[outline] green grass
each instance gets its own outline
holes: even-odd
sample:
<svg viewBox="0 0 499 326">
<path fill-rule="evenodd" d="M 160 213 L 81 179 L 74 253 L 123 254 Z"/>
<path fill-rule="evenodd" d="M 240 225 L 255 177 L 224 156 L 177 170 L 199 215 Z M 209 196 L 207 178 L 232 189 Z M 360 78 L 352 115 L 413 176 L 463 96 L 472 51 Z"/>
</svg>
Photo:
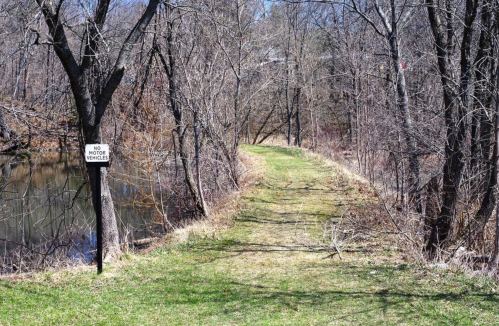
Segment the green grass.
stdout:
<svg viewBox="0 0 499 326">
<path fill-rule="evenodd" d="M 499 314 L 497 284 L 487 279 L 469 278 L 457 272 L 438 270 L 416 265 L 401 264 L 399 260 L 379 259 L 379 252 L 363 250 L 344 254 L 344 260 L 332 257 L 322 244 L 322 222 L 331 218 L 339 218 L 347 206 L 360 205 L 369 197 L 359 191 L 359 182 L 345 175 L 339 167 L 326 164 L 297 150 L 245 145 L 244 150 L 265 160 L 266 173 L 254 189 L 245 193 L 243 209 L 235 217 L 234 227 L 211 238 L 192 235 L 186 243 L 174 243 L 145 255 L 128 255 L 114 265 L 106 266 L 103 274 L 97 276 L 95 270 L 45 272 L 28 279 L 6 279 L 0 282 L 0 325 L 497 325 Z"/>
</svg>

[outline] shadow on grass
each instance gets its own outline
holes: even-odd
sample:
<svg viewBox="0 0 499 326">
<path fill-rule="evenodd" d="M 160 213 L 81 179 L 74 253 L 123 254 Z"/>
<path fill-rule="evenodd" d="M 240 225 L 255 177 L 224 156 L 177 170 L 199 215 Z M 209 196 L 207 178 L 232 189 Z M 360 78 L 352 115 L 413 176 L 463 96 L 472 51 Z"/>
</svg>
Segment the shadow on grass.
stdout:
<svg viewBox="0 0 499 326">
<path fill-rule="evenodd" d="M 259 184 L 259 186 L 263 189 L 274 191 L 291 192 L 289 191 L 306 192 L 310 191 L 312 193 L 317 192 L 315 191 L 326 192 L 331 191 L 331 188 L 326 186 L 321 186 L 324 188 L 319 188 L 315 187 L 318 185 L 298 186 L 285 186 L 285 187 L 278 185 L 275 184 L 275 182 L 268 182 L 270 183 Z"/>
<path fill-rule="evenodd" d="M 292 245 L 274 244 L 252 243 L 233 240 L 224 240 L 217 243 L 209 242 L 196 244 L 190 247 L 191 250 L 208 251 L 217 251 L 227 253 L 247 253 L 251 252 L 258 253 L 287 252 L 307 252 L 309 253 L 330 252 L 322 246 L 314 246 Z"/>
<path fill-rule="evenodd" d="M 255 208 L 240 213 L 236 220 L 242 222 L 272 224 L 280 225 L 285 224 L 301 224 L 314 225 L 318 222 L 325 221 L 331 218 L 339 217 L 342 215 L 333 214 L 333 210 L 331 213 L 322 211 L 312 211 L 304 209 L 300 209 L 299 204 L 293 204 L 291 205 L 287 205 L 286 211 L 278 211 L 265 208 Z M 308 220 L 302 220 L 303 215 L 304 216 L 308 217 Z M 291 210 L 292 206 L 296 209 Z"/>
<path fill-rule="evenodd" d="M 190 270 L 181 271 L 177 270 L 175 274 L 156 279 L 136 288 L 130 289 L 130 296 L 143 296 L 147 291 L 147 298 L 140 304 L 151 306 L 179 307 L 196 314 L 208 309 L 210 315 L 243 314 L 255 318 L 272 318 L 267 312 L 292 314 L 297 311 L 331 317 L 329 320 L 350 320 L 355 314 L 363 319 L 372 317 L 379 318 L 388 313 L 398 320 L 405 320 L 412 324 L 418 324 L 417 314 L 430 320 L 453 322 L 457 324 L 466 324 L 461 318 L 474 308 L 467 303 L 472 302 L 482 302 L 481 309 L 493 311 L 498 309 L 494 307 L 499 299 L 498 294 L 465 293 L 454 291 L 424 293 L 412 291 L 386 289 L 372 290 L 338 287 L 324 290 L 299 283 L 291 284 L 288 280 L 277 282 L 271 279 L 259 278 L 250 278 L 244 281 L 231 279 L 223 272 L 209 274 Z M 442 313 L 438 306 L 462 310 L 448 316 Z M 111 305 L 115 302 L 109 298 Z M 463 313 L 461 317 L 456 316 Z"/>
<path fill-rule="evenodd" d="M 98 307 L 100 312 L 125 310 L 132 315 L 141 315 L 147 313 L 149 307 L 157 307 L 155 312 L 171 318 L 177 309 L 193 314 L 222 315 L 245 315 L 249 319 L 262 320 L 266 318 L 271 320 L 275 317 L 267 313 L 285 314 L 292 318 L 294 313 L 313 314 L 326 317 L 330 321 L 349 321 L 357 317 L 371 325 L 375 319 L 383 321 L 384 315 L 391 315 L 390 323 L 403 320 L 407 324 L 417 325 L 423 317 L 428 322 L 435 324 L 447 323 L 465 325 L 470 323 L 469 316 L 484 313 L 494 316 L 497 312 L 497 305 L 499 295 L 458 290 L 442 290 L 430 287 L 405 289 L 383 287 L 371 290 L 348 278 L 337 284 L 331 282 L 324 288 L 319 281 L 304 284 L 299 274 L 290 278 L 283 275 L 272 275 L 260 277 L 249 275 L 243 279 L 233 279 L 224 271 L 206 270 L 187 265 L 183 267 L 177 266 L 171 271 L 171 266 L 163 265 L 161 276 L 144 280 L 140 275 L 147 274 L 147 270 L 137 270 L 137 277 L 115 282 L 97 291 L 92 287 L 84 287 L 80 288 L 81 295 L 88 296 L 88 301 L 78 303 L 78 311 L 96 309 L 95 301 L 107 303 Z M 9 300 L 15 291 L 19 302 L 27 301 L 25 305 L 14 308 L 25 314 L 32 310 L 43 314 L 43 308 L 35 309 L 33 304 L 42 297 L 51 296 L 54 289 L 47 287 L 40 287 L 35 293 L 28 288 L 18 286 L 12 287 L 5 282 L 0 282 L 0 290 L 4 295 L 4 300 Z M 361 280 L 370 276 L 368 268 L 359 268 L 352 267 L 351 271 L 356 273 Z M 403 271 L 384 269 L 388 273 L 403 273 Z M 71 314 L 72 306 L 59 312 Z M 442 312 L 449 308 L 454 313 L 446 315 Z M 64 292 L 64 288 L 58 287 L 59 295 Z M 55 298 L 54 304 L 59 300 Z"/>
<path fill-rule="evenodd" d="M 313 221 L 291 220 L 276 219 L 266 218 L 248 215 L 244 215 L 244 217 L 239 218 L 238 221 L 241 222 L 258 223 L 269 224 L 282 225 L 287 224 L 308 225 L 312 226 L 317 224 Z M 290 215 L 294 215 L 295 214 L 285 213 L 281 213 L 278 215 L 286 216 Z M 322 215 L 326 216 L 326 213 Z M 272 214 L 276 214 L 278 213 L 274 213 Z"/>
</svg>

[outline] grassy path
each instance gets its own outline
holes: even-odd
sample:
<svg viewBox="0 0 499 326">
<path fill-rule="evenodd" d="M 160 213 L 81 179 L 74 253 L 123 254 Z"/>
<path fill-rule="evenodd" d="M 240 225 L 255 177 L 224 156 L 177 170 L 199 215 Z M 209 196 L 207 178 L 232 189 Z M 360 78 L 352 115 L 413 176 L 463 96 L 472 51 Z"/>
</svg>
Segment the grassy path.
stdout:
<svg viewBox="0 0 499 326">
<path fill-rule="evenodd" d="M 187 242 L 168 246 L 145 255 L 132 255 L 106 269 L 102 275 L 95 275 L 95 271 L 43 273 L 30 280 L 17 281 L 13 279 L 0 281 L 0 325 L 375 325 L 497 325 L 499 308 L 495 285 L 485 280 L 471 280 L 455 273 L 393 263 L 388 260 L 378 260 L 365 253 L 345 254 L 345 260 L 327 258 L 331 254 L 321 246 L 323 221 L 341 216 L 347 205 L 362 204 L 359 185 L 334 169 L 295 150 L 249 146 L 244 149 L 265 160 L 266 172 L 260 183 L 244 196 L 244 208 L 238 213 L 233 228 L 219 233 L 214 237 L 191 236 Z"/>
</svg>

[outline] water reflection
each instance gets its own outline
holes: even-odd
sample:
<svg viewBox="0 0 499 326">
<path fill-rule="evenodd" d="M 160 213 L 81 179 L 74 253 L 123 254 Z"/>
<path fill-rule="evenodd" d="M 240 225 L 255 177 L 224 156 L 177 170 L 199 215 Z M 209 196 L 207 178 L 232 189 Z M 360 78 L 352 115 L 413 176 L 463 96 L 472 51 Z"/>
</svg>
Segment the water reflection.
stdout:
<svg viewBox="0 0 499 326">
<path fill-rule="evenodd" d="M 73 260 L 88 261 L 93 257 L 95 245 L 95 218 L 85 181 L 81 173 L 81 165 L 77 154 L 58 153 L 32 155 L 27 157 L 0 156 L 0 168 L 2 173 L 0 181 L 0 253 L 1 257 L 0 268 L 3 272 L 19 268 L 23 261 L 34 260 L 39 264 L 46 263 L 48 258 L 56 253 Z M 128 175 L 129 180 L 110 179 L 110 184 L 115 202 L 115 206 L 122 235 L 127 234 L 135 238 L 148 237 L 152 231 L 150 221 L 154 211 L 148 207 L 138 207 L 133 204 L 138 194 L 137 184 L 140 186 L 140 178 L 134 178 L 133 168 L 128 171 L 121 164 L 113 164 L 120 174 Z"/>
</svg>

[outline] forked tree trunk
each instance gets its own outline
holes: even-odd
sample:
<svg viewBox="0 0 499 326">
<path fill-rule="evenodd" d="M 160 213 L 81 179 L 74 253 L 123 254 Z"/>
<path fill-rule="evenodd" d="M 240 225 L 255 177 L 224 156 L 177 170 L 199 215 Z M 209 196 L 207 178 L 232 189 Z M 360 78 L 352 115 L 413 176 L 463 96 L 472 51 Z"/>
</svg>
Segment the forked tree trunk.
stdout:
<svg viewBox="0 0 499 326">
<path fill-rule="evenodd" d="M 99 76 L 93 76 L 95 57 L 100 54 L 99 44 L 101 44 L 102 36 L 101 32 L 104 28 L 111 0 L 99 0 L 96 4 L 94 16 L 87 26 L 86 34 L 82 39 L 83 56 L 78 60 L 71 49 L 65 31 L 66 23 L 60 19 L 65 15 L 61 12 L 62 0 L 57 5 L 50 1 L 36 0 L 37 3 L 43 14 L 55 52 L 63 66 L 69 79 L 84 137 L 85 144 L 92 144 L 101 143 L 101 121 L 115 91 L 121 82 L 124 75 L 125 68 L 130 58 L 131 51 L 155 14 L 161 0 L 150 0 L 142 15 L 130 32 L 120 48 L 118 56 L 113 67 L 107 72 L 108 78 L 100 81 Z M 106 170 L 102 168 L 101 190 L 103 229 L 103 255 L 105 261 L 110 261 L 120 254 L 119 237 L 113 203 L 108 183 Z M 88 169 L 91 192 L 96 194 L 95 170 Z M 103 86 L 96 89 L 91 85 L 98 85 Z M 97 198 L 93 197 L 94 209 Z"/>
</svg>

